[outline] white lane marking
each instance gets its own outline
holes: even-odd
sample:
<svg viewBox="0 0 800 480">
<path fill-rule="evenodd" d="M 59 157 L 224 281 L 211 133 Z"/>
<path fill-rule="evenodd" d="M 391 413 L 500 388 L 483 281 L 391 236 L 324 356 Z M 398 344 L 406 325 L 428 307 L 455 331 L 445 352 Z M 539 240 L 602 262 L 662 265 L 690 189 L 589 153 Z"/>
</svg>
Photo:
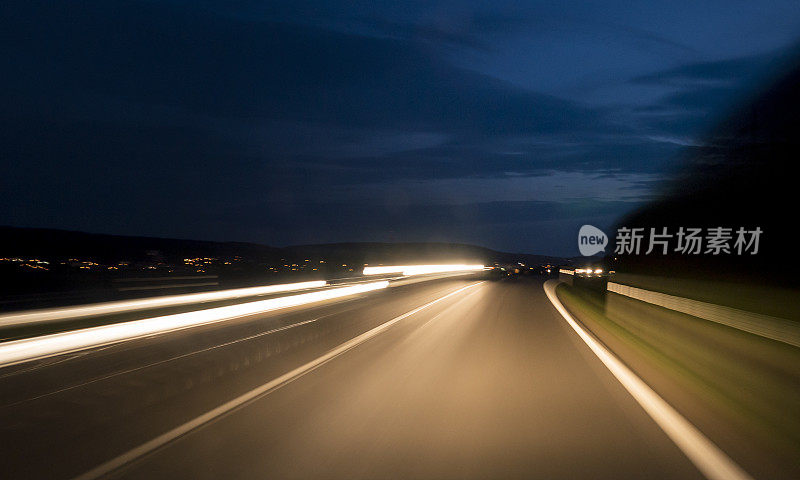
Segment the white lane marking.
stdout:
<svg viewBox="0 0 800 480">
<path fill-rule="evenodd" d="M 326 281 L 310 281 L 298 283 L 262 286 L 179 295 L 110 302 L 70 307 L 63 307 L 0 315 L 0 327 L 27 325 L 35 323 L 66 320 L 90 316 L 104 315 L 148 309 L 240 298 L 308 289 L 326 287 Z"/>
<path fill-rule="evenodd" d="M 388 281 L 376 282 L 307 293 L 203 310 L 156 317 L 66 332 L 0 343 L 0 368 L 33 360 L 145 337 L 267 312 L 382 289 L 388 287 Z"/>
<path fill-rule="evenodd" d="M 107 474 L 147 454 L 221 416 L 293 381 L 381 333 L 400 321 L 455 295 L 483 283 L 477 282 L 457 290 L 394 318 L 378 326 L 345 342 L 323 355 L 244 394 L 157 437 L 74 478 L 74 480 L 91 480 Z"/>
<path fill-rule="evenodd" d="M 748 474 L 701 432 L 662 398 L 578 323 L 565 308 L 556 295 L 555 288 L 559 282 L 555 280 L 549 280 L 544 285 L 545 292 L 553 305 L 572 328 L 648 414 L 701 472 L 710 480 L 752 480 L 752 477 Z"/>
</svg>

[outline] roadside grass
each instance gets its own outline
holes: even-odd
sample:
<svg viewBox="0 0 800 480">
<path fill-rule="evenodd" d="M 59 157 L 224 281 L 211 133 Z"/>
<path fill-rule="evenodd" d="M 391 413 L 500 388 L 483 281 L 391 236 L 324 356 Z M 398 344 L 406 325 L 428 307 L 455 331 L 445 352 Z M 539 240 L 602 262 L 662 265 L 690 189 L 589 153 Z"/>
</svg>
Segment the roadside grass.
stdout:
<svg viewBox="0 0 800 480">
<path fill-rule="evenodd" d="M 708 321 L 620 296 L 614 298 L 616 308 L 607 314 L 603 297 L 599 292 L 594 292 L 562 284 L 558 286 L 557 293 L 567 309 L 661 395 L 698 426 L 705 423 L 703 431 L 711 430 L 734 445 L 746 443 L 796 473 L 800 456 L 800 349 Z M 699 418 L 692 418 L 692 411 Z"/>
</svg>

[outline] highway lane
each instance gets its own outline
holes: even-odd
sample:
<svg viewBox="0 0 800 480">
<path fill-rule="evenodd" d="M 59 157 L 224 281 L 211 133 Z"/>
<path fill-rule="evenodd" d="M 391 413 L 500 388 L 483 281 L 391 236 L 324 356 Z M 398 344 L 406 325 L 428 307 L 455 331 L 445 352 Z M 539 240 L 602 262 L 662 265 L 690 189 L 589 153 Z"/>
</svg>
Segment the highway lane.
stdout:
<svg viewBox="0 0 800 480">
<path fill-rule="evenodd" d="M 538 282 L 487 282 L 459 291 L 475 281 L 445 280 L 391 289 L 361 298 L 139 340 L 28 369 L 1 372 L 0 436 L 14 439 L 3 460 L 5 472 L 14 472 L 12 478 L 70 478 L 112 459 L 328 352 L 343 342 L 394 319 L 389 328 L 287 383 L 192 431 L 114 472 L 114 477 L 143 478 L 702 478 L 695 468 L 588 349 L 552 307 Z M 401 316 L 447 295 L 452 295 L 410 315 Z"/>
<path fill-rule="evenodd" d="M 15 473 L 13 478 L 70 478 L 121 452 L 161 433 L 326 352 L 337 345 L 407 310 L 409 305 L 423 304 L 464 286 L 466 279 L 432 281 L 391 288 L 376 294 L 354 297 L 283 310 L 118 344 L 111 346 L 0 369 L 0 437 L 13 440 L 0 457 L 0 471 Z"/>
</svg>

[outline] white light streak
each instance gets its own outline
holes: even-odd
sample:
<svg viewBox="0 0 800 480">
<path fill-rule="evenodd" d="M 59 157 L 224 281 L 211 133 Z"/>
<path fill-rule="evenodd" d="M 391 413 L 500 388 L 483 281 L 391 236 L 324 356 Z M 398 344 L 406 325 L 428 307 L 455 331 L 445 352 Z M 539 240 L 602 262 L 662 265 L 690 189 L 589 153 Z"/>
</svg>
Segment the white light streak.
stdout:
<svg viewBox="0 0 800 480">
<path fill-rule="evenodd" d="M 380 281 L 332 289 L 203 310 L 151 318 L 25 339 L 7 342 L 0 344 L 0 368 L 28 361 L 105 345 L 154 335 L 271 311 L 382 289 L 388 287 L 389 281 Z"/>
<path fill-rule="evenodd" d="M 373 275 L 399 273 L 405 276 L 421 275 L 425 274 L 438 273 L 465 272 L 472 271 L 481 271 L 485 269 L 484 265 L 452 264 L 450 265 L 422 265 L 390 266 L 365 267 L 363 271 L 363 275 Z"/>
<path fill-rule="evenodd" d="M 112 314 L 157 308 L 231 299 L 275 293 L 295 291 L 304 289 L 317 288 L 326 286 L 326 281 L 309 281 L 297 283 L 273 285 L 180 295 L 165 296 L 159 297 L 102 303 L 80 306 L 37 310 L 28 312 L 4 315 L 0 316 L 0 327 L 14 326 L 35 323 L 69 320 L 77 318 Z"/>
</svg>

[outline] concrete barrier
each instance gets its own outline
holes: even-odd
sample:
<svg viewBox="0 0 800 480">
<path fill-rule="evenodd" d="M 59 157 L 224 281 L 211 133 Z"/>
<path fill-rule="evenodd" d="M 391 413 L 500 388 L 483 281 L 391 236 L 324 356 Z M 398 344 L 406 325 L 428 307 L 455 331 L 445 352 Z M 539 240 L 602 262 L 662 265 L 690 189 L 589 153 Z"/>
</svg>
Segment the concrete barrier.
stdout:
<svg viewBox="0 0 800 480">
<path fill-rule="evenodd" d="M 608 292 L 690 315 L 794 346 L 800 347 L 800 324 L 790 320 L 751 312 L 662 293 L 613 282 L 608 282 Z M 611 318 L 614 314 L 615 310 L 621 307 L 614 295 L 607 295 L 606 314 Z"/>
</svg>

